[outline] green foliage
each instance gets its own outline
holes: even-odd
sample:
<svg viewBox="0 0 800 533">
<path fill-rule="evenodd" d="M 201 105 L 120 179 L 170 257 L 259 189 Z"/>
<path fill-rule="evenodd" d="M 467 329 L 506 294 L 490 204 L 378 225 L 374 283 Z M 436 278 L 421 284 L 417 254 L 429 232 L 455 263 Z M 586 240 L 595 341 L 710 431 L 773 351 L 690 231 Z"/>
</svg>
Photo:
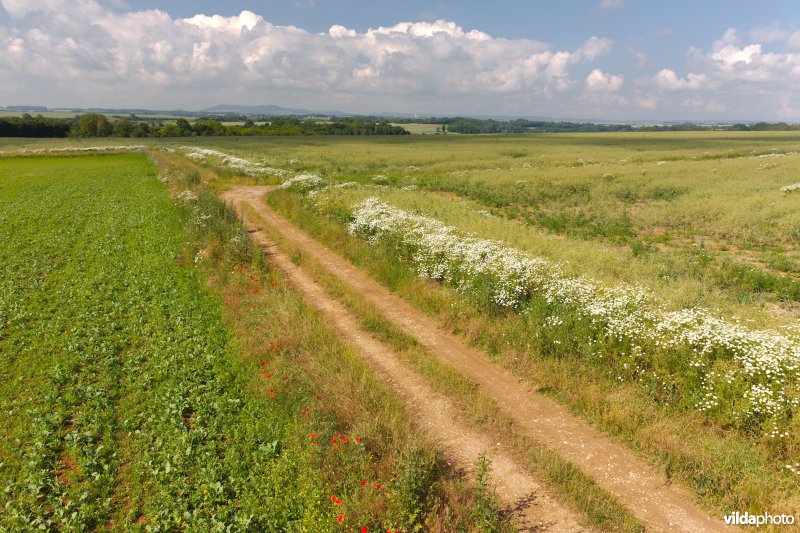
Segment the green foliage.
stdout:
<svg viewBox="0 0 800 533">
<path fill-rule="evenodd" d="M 72 119 L 57 119 L 45 118 L 40 115 L 36 117 L 28 116 L 18 117 L 6 117 L 0 118 L 0 137 L 66 137 L 74 125 Z"/>
<path fill-rule="evenodd" d="M 254 136 L 343 135 L 353 136 L 374 135 L 409 135 L 408 131 L 401 127 L 392 125 L 385 121 L 346 120 L 336 119 L 328 121 L 303 120 L 279 117 L 258 127 L 250 118 L 246 120 L 243 125 L 223 125 L 222 121 L 214 118 L 203 118 L 196 120 L 193 124 L 184 118 L 179 118 L 173 123 L 133 120 L 129 118 L 120 118 L 110 122 L 105 115 L 94 113 L 87 113 L 78 116 L 73 120 L 25 116 L 20 118 L 14 117 L 0 118 L 0 137 L 106 137 L 110 136 L 121 137 Z"/>
<path fill-rule="evenodd" d="M 112 125 L 113 135 L 117 137 L 131 137 L 135 127 L 133 122 L 129 119 L 119 119 L 114 121 Z"/>
<path fill-rule="evenodd" d="M 343 527 L 397 528 L 401 522 L 414 531 L 431 519 L 456 529 L 463 526 L 463 510 L 431 506 L 424 498 L 448 475 L 436 453 L 420 445 L 398 417 L 402 410 L 295 294 L 266 269 L 232 210 L 201 186 L 197 171 L 176 169 L 161 177 L 179 192 L 173 204 L 145 156 L 0 159 L 0 231 L 11 237 L 0 242 L 0 489 L 4 493 L 0 530 L 44 530 L 335 531 Z M 342 410 L 339 401 L 365 414 Z M 409 505 L 397 506 L 390 494 Z"/>
<path fill-rule="evenodd" d="M 187 119 L 183 118 L 177 118 L 175 124 L 178 130 L 178 135 L 183 136 L 190 136 L 193 132 L 191 125 Z"/>
<path fill-rule="evenodd" d="M 491 490 L 489 486 L 491 467 L 491 461 L 483 454 L 481 454 L 476 464 L 476 483 L 477 491 L 476 502 L 472 509 L 471 516 L 478 530 L 489 532 L 501 531 L 497 526 L 496 518 L 500 513 L 500 506 L 496 495 Z"/>
<path fill-rule="evenodd" d="M 2 287 L 5 295 L 0 302 L 0 351 L 2 358 L 0 477 L 5 503 L 0 525 L 12 529 L 89 529 L 106 527 L 111 521 L 126 529 L 143 522 L 165 528 L 279 530 L 289 525 L 325 531 L 336 521 L 317 512 L 326 495 L 317 475 L 288 437 L 295 422 L 292 415 L 302 398 L 288 398 L 267 405 L 249 392 L 240 363 L 231 357 L 231 337 L 220 317 L 218 301 L 191 271 L 173 261 L 184 245 L 183 222 L 144 157 L 111 156 L 98 158 L 4 160 L 0 164 L 0 228 L 13 239 L 3 240 Z"/>
<path fill-rule="evenodd" d="M 438 476 L 436 471 L 437 467 L 436 463 L 421 449 L 408 449 L 402 459 L 402 464 L 391 486 L 391 506 L 390 515 L 396 517 L 398 527 L 410 532 L 431 507 L 427 497 L 433 492 L 433 486 Z M 497 522 L 497 515 L 492 522 Z"/>
<path fill-rule="evenodd" d="M 15 237 L 3 242 L 3 299 L 0 307 L 3 372 L 1 449 L 4 462 L 0 475 L 6 502 L 1 525 L 14 529 L 54 528 L 79 529 L 103 527 L 111 520 L 129 527 L 141 520 L 164 527 L 212 529 L 225 525 L 271 530 L 290 522 L 320 525 L 319 518 L 307 514 L 323 497 L 312 472 L 299 466 L 299 455 L 280 453 L 291 419 L 279 413 L 292 403 L 268 408 L 247 393 L 245 382 L 230 358 L 230 335 L 221 320 L 217 301 L 192 273 L 174 262 L 183 245 L 182 222 L 144 157 L 119 156 L 100 158 L 5 160 L 0 165 L 0 226 Z M 281 513 L 264 513 L 264 506 L 277 497 Z M 24 204 L 24 224 L 16 210 Z"/>
<path fill-rule="evenodd" d="M 104 115 L 93 113 L 88 113 L 79 116 L 75 127 L 72 132 L 73 135 L 79 137 L 106 137 L 111 135 L 113 131 L 112 125 Z"/>
<path fill-rule="evenodd" d="M 608 124 L 543 121 L 520 119 L 505 121 L 489 119 L 457 118 L 447 119 L 448 132 L 455 133 L 471 134 L 548 133 L 588 132 L 606 132 L 633 131 L 633 127 L 628 124 Z M 439 123 L 444 119 L 434 119 Z"/>
</svg>

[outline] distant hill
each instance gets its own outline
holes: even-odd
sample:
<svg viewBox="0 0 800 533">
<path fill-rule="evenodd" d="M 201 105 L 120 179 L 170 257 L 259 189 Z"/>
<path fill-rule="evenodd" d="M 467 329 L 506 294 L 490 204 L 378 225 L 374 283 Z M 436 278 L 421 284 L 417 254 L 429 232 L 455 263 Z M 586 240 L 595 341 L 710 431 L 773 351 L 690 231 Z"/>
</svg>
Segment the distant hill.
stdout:
<svg viewBox="0 0 800 533">
<path fill-rule="evenodd" d="M 316 111 L 307 109 L 287 108 L 275 105 L 243 105 L 221 104 L 201 110 L 200 112 L 211 114 L 226 114 L 230 113 L 248 115 L 318 115 L 335 116 L 348 115 L 340 111 Z"/>
<path fill-rule="evenodd" d="M 47 112 L 48 108 L 44 106 L 24 105 L 14 105 L 3 108 L 10 111 L 25 112 Z"/>
</svg>

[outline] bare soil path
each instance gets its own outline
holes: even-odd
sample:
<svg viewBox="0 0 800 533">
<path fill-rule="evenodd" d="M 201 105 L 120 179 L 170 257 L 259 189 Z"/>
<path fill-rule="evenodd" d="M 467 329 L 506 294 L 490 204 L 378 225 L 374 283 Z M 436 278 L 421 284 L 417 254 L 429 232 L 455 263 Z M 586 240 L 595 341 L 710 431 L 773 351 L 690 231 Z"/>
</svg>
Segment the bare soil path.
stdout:
<svg viewBox="0 0 800 533">
<path fill-rule="evenodd" d="M 325 267 L 342 282 L 369 300 L 385 317 L 414 338 L 439 359 L 478 384 L 482 393 L 489 396 L 534 438 L 582 470 L 632 512 L 652 531 L 685 531 L 690 532 L 729 531 L 720 518 L 712 518 L 690 500 L 688 492 L 670 484 L 663 474 L 622 445 L 605 436 L 552 400 L 536 392 L 512 374 L 437 325 L 435 321 L 306 234 L 267 206 L 262 199 L 271 187 L 239 186 L 223 194 L 224 199 L 239 207 L 244 203 L 250 204 L 261 220 L 244 220 L 250 225 L 268 224 Z M 467 456 L 474 456 L 476 449 L 457 448 L 469 442 L 472 431 L 453 423 L 453 408 L 449 401 L 423 384 L 423 379 L 401 365 L 388 348 L 381 346 L 359 327 L 355 319 L 342 305 L 328 297 L 321 288 L 282 254 L 273 251 L 273 259 L 343 335 L 356 344 L 373 363 L 390 377 L 420 415 L 419 421 L 432 432 Z M 506 483 L 524 476 L 503 453 L 490 454 L 499 483 Z M 556 524 L 568 529 L 578 527 L 567 511 L 558 511 L 558 505 L 550 498 L 533 501 L 559 518 Z M 500 486 L 500 494 L 506 489 L 518 499 L 525 491 L 519 488 Z M 538 485 L 532 478 L 525 481 L 535 492 Z M 267 245 L 266 236 L 256 233 L 256 239 Z M 474 435 L 477 443 L 485 443 L 487 439 Z"/>
<path fill-rule="evenodd" d="M 356 317 L 340 303 L 327 295 L 324 289 L 280 251 L 258 227 L 264 220 L 245 220 L 249 233 L 266 251 L 271 262 L 285 273 L 287 279 L 324 317 L 329 324 L 358 350 L 360 355 L 376 368 L 404 400 L 416 423 L 431 438 L 442 445 L 449 460 L 457 469 L 468 473 L 474 470 L 475 464 L 482 452 L 491 460 L 493 486 L 507 508 L 514 512 L 521 529 L 527 531 L 583 531 L 588 529 L 580 525 L 579 516 L 550 497 L 541 483 L 528 474 L 489 437 L 469 428 L 459 420 L 457 409 L 447 397 L 435 391 L 415 372 L 402 363 L 392 349 L 374 338 L 359 325 Z M 239 189 L 223 195 L 224 199 L 240 207 L 240 202 L 248 201 L 239 196 Z"/>
</svg>

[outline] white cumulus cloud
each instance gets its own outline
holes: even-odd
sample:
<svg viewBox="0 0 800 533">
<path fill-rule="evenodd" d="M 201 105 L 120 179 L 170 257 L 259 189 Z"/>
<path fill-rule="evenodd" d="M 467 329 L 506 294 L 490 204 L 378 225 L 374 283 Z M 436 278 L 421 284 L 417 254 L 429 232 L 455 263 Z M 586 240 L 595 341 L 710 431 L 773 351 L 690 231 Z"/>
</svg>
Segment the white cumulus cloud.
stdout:
<svg viewBox="0 0 800 533">
<path fill-rule="evenodd" d="M 676 107 L 691 110 L 701 119 L 722 111 L 744 113 L 734 118 L 800 120 L 800 30 L 790 34 L 788 27 L 775 24 L 740 32 L 732 28 L 712 43 L 696 43 L 685 57 L 685 65 L 655 65 L 657 55 L 650 56 L 630 46 L 623 52 L 643 74 L 621 70 L 615 42 L 604 36 L 589 36 L 579 46 L 566 48 L 531 39 L 502 38 L 446 20 L 406 22 L 363 30 L 338 24 L 319 34 L 293 25 L 276 25 L 258 13 L 246 10 L 232 17 L 208 13 L 178 19 L 161 10 L 131 10 L 118 0 L 0 0 L 11 21 L 0 25 L 0 105 L 26 103 L 56 106 L 182 108 L 195 109 L 219 103 L 273 103 L 288 106 L 363 112 L 428 112 L 446 114 L 488 114 L 577 116 L 621 118 L 657 117 Z M 622 2 L 606 2 L 609 7 L 622 7 Z"/>
<path fill-rule="evenodd" d="M 623 82 L 623 77 L 621 76 L 604 73 L 599 69 L 594 69 L 586 78 L 585 83 L 587 90 L 591 92 L 617 92 L 622 88 Z"/>
<path fill-rule="evenodd" d="M 333 104 L 353 102 L 387 105 L 400 98 L 446 98 L 458 95 L 522 93 L 547 97 L 576 87 L 570 69 L 581 63 L 591 62 L 611 51 L 613 44 L 609 39 L 593 36 L 576 50 L 558 50 L 537 40 L 496 38 L 477 30 L 465 30 L 452 21 L 408 22 L 361 31 L 334 24 L 326 33 L 313 33 L 297 27 L 274 25 L 249 10 L 233 16 L 199 14 L 178 20 L 159 10 L 122 11 L 107 9 L 96 0 L 0 0 L 14 21 L 0 42 L 0 76 L 24 79 L 59 96 L 62 103 L 78 98 L 86 104 L 87 88 L 96 96 L 134 99 L 168 89 L 174 90 L 169 106 L 244 98 L 279 99 L 288 97 L 310 101 L 314 92 Z"/>
<path fill-rule="evenodd" d="M 609 54 L 613 49 L 613 41 L 610 39 L 593 36 L 582 45 L 575 53 L 576 59 L 585 59 L 591 61 L 593 61 L 598 58 Z"/>
<path fill-rule="evenodd" d="M 684 89 L 695 90 L 700 89 L 706 81 L 706 76 L 703 74 L 691 73 L 684 79 L 680 78 L 672 69 L 661 69 L 652 79 L 658 87 L 668 90 L 680 90 Z"/>
</svg>

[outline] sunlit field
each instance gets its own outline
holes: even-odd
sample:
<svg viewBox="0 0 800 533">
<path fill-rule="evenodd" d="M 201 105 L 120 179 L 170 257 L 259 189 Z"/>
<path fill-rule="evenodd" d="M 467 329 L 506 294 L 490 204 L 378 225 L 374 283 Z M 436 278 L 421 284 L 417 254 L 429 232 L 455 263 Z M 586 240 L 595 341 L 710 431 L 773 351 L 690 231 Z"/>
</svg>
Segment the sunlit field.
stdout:
<svg viewBox="0 0 800 533">
<path fill-rule="evenodd" d="M 0 159 L 0 289 L 0 487 L 3 493 L 0 529 L 13 531 L 46 530 L 182 530 L 297 531 L 461 529 L 476 523 L 496 531 L 508 527 L 486 486 L 474 486 L 447 466 L 439 451 L 409 424 L 402 405 L 268 265 L 234 215 L 201 182 L 198 174 L 156 156 L 152 162 L 144 154 L 86 155 L 76 152 L 73 157 L 39 156 Z"/>
<path fill-rule="evenodd" d="M 477 136 L 413 136 L 401 138 L 193 138 L 143 142 L 163 158 L 187 161 L 185 172 L 211 191 L 245 183 L 280 185 L 266 200 L 272 207 L 491 357 L 611 436 L 627 444 L 693 492 L 695 499 L 714 513 L 736 510 L 789 512 L 797 509 L 800 462 L 800 244 L 800 134 L 706 132 L 579 135 Z M 63 154 L 64 147 L 92 147 L 95 142 L 0 140 L 0 151 L 16 166 L 43 154 Z M 197 245 L 190 255 L 201 264 L 209 253 Z M 362 512 L 375 523 L 374 509 Z"/>
<path fill-rule="evenodd" d="M 269 198 L 274 207 L 393 288 L 610 433 L 620 437 L 692 487 L 704 502 L 718 508 L 792 509 L 796 494 L 798 379 L 800 296 L 800 197 L 793 186 L 800 176 L 800 135 L 778 133 L 705 133 L 448 137 L 377 140 L 345 139 L 215 140 L 213 149 L 251 161 L 251 168 L 239 167 L 219 154 L 182 149 L 229 180 L 283 183 L 282 189 Z"/>
</svg>

